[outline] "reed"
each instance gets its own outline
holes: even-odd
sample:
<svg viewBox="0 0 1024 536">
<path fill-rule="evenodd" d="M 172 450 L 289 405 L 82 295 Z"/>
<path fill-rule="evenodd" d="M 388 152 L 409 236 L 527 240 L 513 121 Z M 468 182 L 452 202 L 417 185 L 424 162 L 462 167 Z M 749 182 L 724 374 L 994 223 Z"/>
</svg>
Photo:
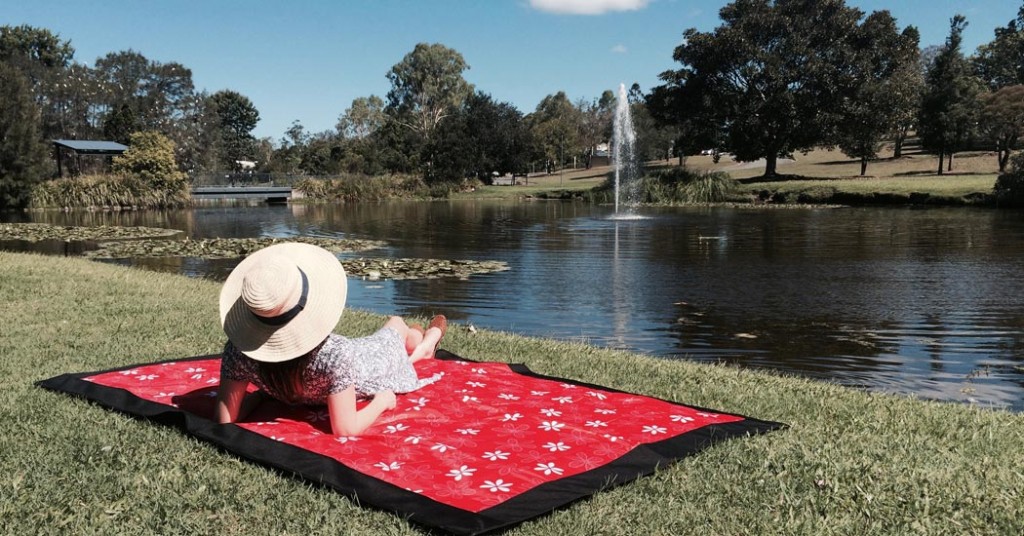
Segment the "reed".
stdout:
<svg viewBox="0 0 1024 536">
<path fill-rule="evenodd" d="M 314 201 L 377 201 L 396 198 L 421 198 L 434 197 L 445 192 L 429 187 L 419 177 L 403 174 L 394 174 L 371 176 L 353 174 L 329 178 L 306 178 L 298 180 L 294 185 L 295 189 L 302 192 L 305 198 Z"/>
<path fill-rule="evenodd" d="M 35 186 L 31 195 L 30 208 L 102 208 L 117 209 L 140 208 L 177 208 L 188 206 L 192 200 L 187 182 L 181 182 L 172 188 L 159 188 L 148 182 L 133 176 L 109 175 L 88 175 L 72 178 L 62 178 L 43 182 Z"/>
</svg>

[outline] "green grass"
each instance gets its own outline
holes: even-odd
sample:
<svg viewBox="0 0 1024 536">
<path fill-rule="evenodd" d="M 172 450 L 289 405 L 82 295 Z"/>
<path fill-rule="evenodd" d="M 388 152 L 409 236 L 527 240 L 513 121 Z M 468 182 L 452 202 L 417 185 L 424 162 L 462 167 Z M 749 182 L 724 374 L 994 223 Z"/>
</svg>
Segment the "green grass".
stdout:
<svg viewBox="0 0 1024 536">
<path fill-rule="evenodd" d="M 961 197 L 978 192 L 991 193 L 998 175 L 992 174 L 959 176 L 955 175 L 916 177 L 880 177 L 823 179 L 805 179 L 767 182 L 748 182 L 743 185 L 744 190 L 755 190 L 765 189 L 797 194 L 819 188 L 833 188 L 840 191 L 858 194 L 868 194 L 877 192 L 901 195 L 908 195 L 912 193 L 926 193 L 950 197 Z"/>
<path fill-rule="evenodd" d="M 470 358 L 524 362 L 536 371 L 791 424 L 787 430 L 727 442 L 635 482 L 602 493 L 509 531 L 513 535 L 675 534 L 1021 534 L 1024 529 L 1024 415 L 857 391 L 826 383 L 718 366 L 663 360 L 586 346 L 454 327 L 442 347 Z M 422 530 L 393 515 L 363 508 L 336 493 L 236 458 L 172 429 L 129 418 L 77 399 L 35 388 L 33 382 L 53 375 L 219 351 L 224 341 L 217 318 L 218 283 L 68 258 L 0 252 L 0 497 L 0 534 L 421 534 Z M 379 316 L 347 310 L 339 327 L 342 334 L 368 334 L 383 321 Z"/>
</svg>

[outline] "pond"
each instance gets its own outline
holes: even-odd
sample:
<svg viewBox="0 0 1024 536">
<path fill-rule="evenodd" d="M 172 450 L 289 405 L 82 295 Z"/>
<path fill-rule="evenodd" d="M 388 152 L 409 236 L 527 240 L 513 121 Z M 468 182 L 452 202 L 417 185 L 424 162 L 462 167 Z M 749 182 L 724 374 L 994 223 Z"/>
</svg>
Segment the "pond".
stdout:
<svg viewBox="0 0 1024 536">
<path fill-rule="evenodd" d="M 2 218 L 70 225 L 133 225 L 181 229 L 189 238 L 306 236 L 384 240 L 388 247 L 354 255 L 371 256 L 505 261 L 511 270 L 461 279 L 397 280 L 350 279 L 349 306 L 374 312 L 424 316 L 441 312 L 457 323 L 533 336 L 582 341 L 666 358 L 728 363 L 770 369 L 872 389 L 1023 410 L 1024 401 L 1024 220 L 1018 212 L 961 208 L 844 208 L 840 209 L 656 208 L 638 210 L 643 219 L 611 220 L 611 207 L 570 202 L 447 201 L 370 204 L 210 207 L 167 212 L 6 214 Z M 238 261 L 171 258 L 113 261 L 158 270 L 223 280 Z M 37 248 L 59 254 L 81 252 L 62 243 L 33 245 L 5 243 L 11 249 Z"/>
</svg>

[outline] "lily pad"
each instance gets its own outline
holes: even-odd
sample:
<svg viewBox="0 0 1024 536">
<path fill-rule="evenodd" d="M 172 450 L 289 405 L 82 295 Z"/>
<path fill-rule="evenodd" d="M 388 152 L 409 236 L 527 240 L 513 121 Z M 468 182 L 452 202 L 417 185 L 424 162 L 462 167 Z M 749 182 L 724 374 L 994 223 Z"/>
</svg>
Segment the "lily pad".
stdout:
<svg viewBox="0 0 1024 536">
<path fill-rule="evenodd" d="M 395 280 L 412 279 L 432 279 L 448 277 L 454 277 L 464 279 L 472 275 L 504 271 L 509 269 L 508 263 L 499 261 L 456 260 L 436 259 L 390 258 L 359 258 L 343 260 L 342 263 L 348 275 L 370 279 L 391 279 Z"/>
<path fill-rule="evenodd" d="M 385 246 L 384 242 L 372 240 L 304 237 L 275 238 L 264 237 L 262 238 L 219 238 L 192 240 L 141 240 L 126 242 L 104 242 L 99 244 L 99 248 L 85 253 L 85 257 L 96 258 L 184 257 L 193 257 L 210 259 L 223 258 L 241 258 L 273 244 L 288 242 L 301 242 L 315 245 L 336 253 L 365 251 Z"/>
<path fill-rule="evenodd" d="M 41 223 L 2 223 L 0 227 L 0 240 L 20 240 L 30 242 L 36 242 L 48 240 L 81 241 L 125 240 L 175 236 L 182 231 L 171 229 L 140 227 L 106 226 L 85 227 L 75 226 L 59 226 Z"/>
</svg>

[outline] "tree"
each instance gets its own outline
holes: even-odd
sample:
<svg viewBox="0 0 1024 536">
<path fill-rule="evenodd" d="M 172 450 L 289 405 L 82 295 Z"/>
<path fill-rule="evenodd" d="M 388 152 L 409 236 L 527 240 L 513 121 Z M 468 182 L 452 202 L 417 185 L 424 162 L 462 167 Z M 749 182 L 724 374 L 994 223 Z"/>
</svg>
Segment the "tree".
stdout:
<svg viewBox="0 0 1024 536">
<path fill-rule="evenodd" d="M 981 100 L 982 106 L 980 121 L 982 131 L 988 139 L 995 142 L 1000 173 L 1005 171 L 1012 151 L 1018 148 L 1018 142 L 1024 134 L 1024 85 L 1015 85 L 1002 88 L 995 92 L 984 95 Z"/>
<path fill-rule="evenodd" d="M 461 54 L 440 44 L 430 44 L 420 43 L 386 74 L 392 86 L 387 96 L 389 110 L 401 123 L 427 139 L 440 122 L 459 109 L 465 100 L 473 92 L 473 87 L 463 78 L 462 73 L 469 68 Z"/>
<path fill-rule="evenodd" d="M 260 118 L 258 110 L 248 98 L 238 92 L 230 90 L 221 90 L 209 96 L 206 102 L 209 112 L 216 117 L 216 130 L 222 146 L 221 163 L 228 169 L 233 169 L 237 166 L 236 162 L 240 160 L 251 160 L 255 152 L 255 139 L 252 133 Z"/>
<path fill-rule="evenodd" d="M 1004 27 L 995 29 L 995 37 L 992 41 L 979 47 L 973 59 L 976 73 L 993 91 L 1007 86 L 1024 84 L 1024 5 L 1019 9 L 1016 19 L 1012 20 Z"/>
<path fill-rule="evenodd" d="M 850 40 L 863 13 L 848 6 L 841 0 L 736 0 L 719 10 L 723 24 L 711 32 L 685 31 L 682 44 L 675 49 L 673 57 L 684 68 L 661 75 L 666 85 L 655 91 L 658 112 L 671 116 L 680 113 L 683 105 L 696 115 L 712 123 L 713 128 L 704 127 L 702 137 L 721 138 L 739 161 L 752 161 L 762 158 L 766 160 L 765 177 L 776 176 L 778 158 L 799 150 L 808 150 L 832 136 L 838 122 L 840 90 L 848 84 L 849 73 L 843 68 L 851 61 Z"/>
<path fill-rule="evenodd" d="M 580 114 L 580 128 L 579 137 L 584 150 L 585 167 L 589 170 L 591 163 L 591 159 L 595 152 L 598 144 L 606 141 L 610 138 L 616 98 L 612 90 L 605 90 L 600 98 L 589 102 L 584 99 L 580 99 L 576 106 Z"/>
<path fill-rule="evenodd" d="M 0 209 L 21 208 L 28 205 L 32 188 L 44 175 L 45 147 L 40 143 L 38 109 L 33 99 L 29 81 L 19 70 L 0 60 L 0 102 L 4 103 L 0 108 Z"/>
<path fill-rule="evenodd" d="M 8 66 L 21 72 L 27 79 L 30 93 L 40 111 L 40 135 L 45 138 L 63 137 L 60 128 L 60 99 L 54 94 L 60 86 L 65 70 L 71 62 L 74 52 L 69 41 L 62 40 L 47 29 L 34 27 L 27 25 L 13 26 L 5 25 L 0 27 L 0 61 L 6 62 Z"/>
<path fill-rule="evenodd" d="M 433 149 L 438 156 L 438 166 L 446 168 L 443 172 L 450 181 L 473 175 L 489 183 L 492 174 L 524 173 L 535 152 L 532 137 L 521 112 L 510 103 L 494 101 L 490 95 L 478 91 L 467 99 L 466 104 L 458 116 L 440 128 L 438 133 L 443 133 Z"/>
<path fill-rule="evenodd" d="M 901 111 L 913 111 L 913 88 L 901 84 L 907 72 L 918 72 L 918 35 L 916 29 L 910 28 L 899 34 L 895 21 L 888 11 L 872 12 L 857 29 L 852 37 L 853 56 L 849 68 L 853 74 L 850 85 L 845 86 L 841 121 L 836 140 L 843 153 L 852 158 L 859 158 L 861 166 L 860 175 L 865 175 L 869 160 L 876 158 L 885 136 L 904 127 L 897 114 Z"/>
<path fill-rule="evenodd" d="M 562 90 L 555 94 L 546 96 L 538 105 L 535 111 L 526 119 L 542 155 L 546 162 L 546 166 L 549 173 L 553 170 L 553 163 L 557 162 L 560 169 L 564 165 L 566 157 L 581 153 L 578 146 L 580 141 L 578 136 L 579 132 L 580 116 L 579 110 L 573 105 Z"/>
<path fill-rule="evenodd" d="M 968 22 L 962 15 L 955 15 L 950 22 L 950 33 L 942 50 L 935 58 L 926 75 L 926 87 L 921 103 L 918 132 L 924 149 L 939 156 L 938 173 L 943 174 L 944 156 L 949 155 L 948 169 L 952 168 L 952 154 L 963 148 L 973 136 L 977 121 L 978 99 L 983 87 L 979 79 L 972 74 L 969 64 L 961 52 L 962 33 Z"/>
<path fill-rule="evenodd" d="M 364 139 L 373 134 L 382 127 L 385 121 L 384 106 L 383 100 L 374 95 L 368 97 L 360 97 L 353 100 L 350 106 L 339 119 L 336 128 L 339 134 L 346 138 L 353 139 Z"/>
</svg>

